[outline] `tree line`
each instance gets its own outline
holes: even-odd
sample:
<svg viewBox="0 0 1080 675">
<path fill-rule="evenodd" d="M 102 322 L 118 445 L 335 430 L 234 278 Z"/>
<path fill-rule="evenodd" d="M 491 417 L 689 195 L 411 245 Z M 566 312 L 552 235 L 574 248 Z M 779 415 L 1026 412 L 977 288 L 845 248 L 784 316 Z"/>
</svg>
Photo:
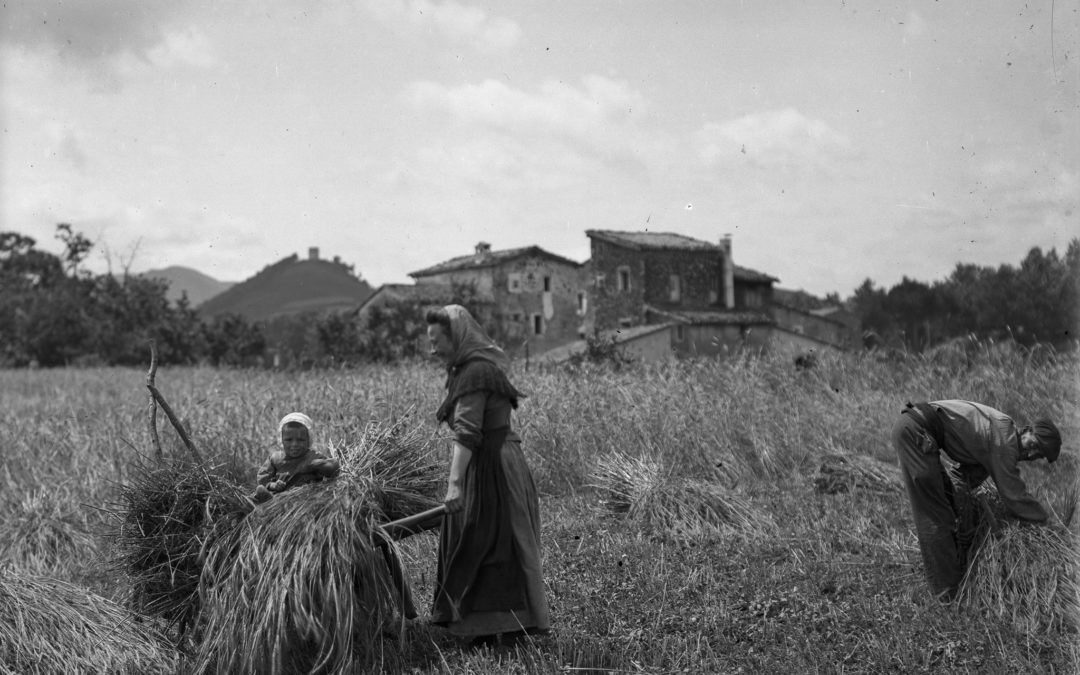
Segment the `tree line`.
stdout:
<svg viewBox="0 0 1080 675">
<path fill-rule="evenodd" d="M 1031 248 L 1018 265 L 1002 264 L 998 268 L 959 263 L 945 280 L 928 284 L 905 277 L 890 289 L 878 288 L 868 277 L 844 304 L 861 320 L 868 346 L 887 345 L 913 351 L 920 351 L 957 337 L 968 336 L 998 340 L 1014 340 L 1022 345 L 1047 344 L 1059 349 L 1075 348 L 1080 320 L 1080 239 L 1073 238 L 1062 257 L 1054 248 L 1045 253 L 1038 247 Z"/>
<path fill-rule="evenodd" d="M 425 307 L 419 303 L 399 303 L 373 309 L 361 326 L 354 312 L 298 314 L 254 322 L 237 314 L 202 317 L 183 296 L 177 303 L 167 299 L 167 282 L 127 273 L 90 274 L 81 265 L 95 244 L 64 222 L 55 231 L 64 248 L 59 256 L 40 250 L 33 238 L 14 232 L 0 232 L 0 367 L 147 364 L 150 340 L 156 342 L 160 363 L 229 366 L 323 367 L 369 361 L 392 362 L 424 354 Z M 1005 264 L 995 268 L 959 263 L 947 279 L 929 284 L 907 278 L 889 289 L 879 288 L 868 277 L 846 301 L 830 293 L 829 302 L 840 302 L 861 320 L 867 347 L 890 346 L 917 352 L 959 336 L 1015 340 L 1026 345 L 1045 343 L 1060 349 L 1074 347 L 1080 318 L 1080 239 L 1072 239 L 1064 256 L 1032 248 L 1018 266 Z M 462 285 L 451 288 L 451 300 L 467 307 L 498 341 L 501 336 L 498 308 L 478 296 L 474 287 Z"/>
<path fill-rule="evenodd" d="M 182 365 L 307 367 L 330 366 L 368 361 L 393 361 L 419 356 L 426 347 L 422 339 L 426 329 L 422 305 L 399 305 L 373 310 L 364 326 L 358 325 L 354 312 L 301 313 L 254 322 L 236 313 L 204 317 L 191 306 L 185 294 L 175 303 L 167 298 L 167 281 L 127 273 L 90 274 L 82 265 L 95 244 L 67 223 L 58 224 L 55 235 L 64 246 L 59 256 L 39 249 L 34 238 L 15 232 L 0 232 L 0 367 L 145 365 L 149 360 L 151 339 L 155 343 L 160 364 Z M 479 299 L 474 287 L 462 285 L 451 288 L 451 300 L 467 307 L 491 328 L 493 337 L 499 336 L 492 306 Z"/>
</svg>

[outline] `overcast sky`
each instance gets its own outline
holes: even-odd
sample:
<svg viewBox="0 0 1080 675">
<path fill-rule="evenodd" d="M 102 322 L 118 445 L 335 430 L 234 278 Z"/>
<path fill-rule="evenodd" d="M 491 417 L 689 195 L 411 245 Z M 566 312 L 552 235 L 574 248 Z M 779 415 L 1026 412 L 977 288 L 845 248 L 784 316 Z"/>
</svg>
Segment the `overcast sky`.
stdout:
<svg viewBox="0 0 1080 675">
<path fill-rule="evenodd" d="M 243 1 L 143 0 L 6 0 L 2 6 L 2 145 L 0 149 L 0 228 L 33 236 L 41 249 L 60 252 L 54 225 L 66 221 L 98 243 L 90 269 L 192 267 L 221 280 L 240 281 L 283 257 L 318 246 L 324 257 L 339 255 L 372 284 L 409 281 L 408 273 L 471 251 L 481 239 L 497 249 L 533 245 L 582 262 L 590 255 L 585 229 L 670 231 L 712 241 L 733 234 L 735 263 L 777 276 L 782 287 L 847 296 L 867 277 L 886 289 L 906 276 L 927 282 L 946 278 L 958 262 L 1016 265 L 1033 245 L 1063 251 L 1079 229 L 1080 175 L 1080 0 L 961 2 L 801 1 L 395 0 Z"/>
</svg>

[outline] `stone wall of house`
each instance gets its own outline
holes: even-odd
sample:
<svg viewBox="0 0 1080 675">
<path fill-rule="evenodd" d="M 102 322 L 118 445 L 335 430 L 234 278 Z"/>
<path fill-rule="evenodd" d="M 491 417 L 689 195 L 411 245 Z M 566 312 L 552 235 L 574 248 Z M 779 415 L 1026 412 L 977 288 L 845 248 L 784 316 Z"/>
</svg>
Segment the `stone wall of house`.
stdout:
<svg viewBox="0 0 1080 675">
<path fill-rule="evenodd" d="M 592 296 L 594 326 L 600 330 L 640 324 L 644 322 L 643 308 L 645 301 L 644 269 L 645 263 L 643 252 L 631 248 L 619 246 L 593 238 L 591 242 L 591 267 L 592 277 L 589 289 Z M 621 282 L 626 280 L 630 282 L 628 288 Z"/>
<path fill-rule="evenodd" d="M 773 309 L 773 315 L 778 324 L 788 331 L 811 338 L 838 348 L 847 349 L 855 348 L 858 337 L 858 333 L 845 323 L 805 312 L 792 308 L 777 305 Z"/>
<path fill-rule="evenodd" d="M 673 336 L 672 343 L 674 350 L 682 356 L 703 356 L 726 355 L 738 349 L 763 349 L 769 344 L 773 331 L 771 325 L 760 325 L 740 326 L 732 323 L 731 325 L 684 325 L 681 331 L 673 327 Z"/>
<path fill-rule="evenodd" d="M 491 269 L 493 293 L 505 332 L 507 348 L 516 353 L 524 352 L 526 343 L 530 354 L 536 354 L 578 339 L 584 325 L 588 302 L 584 275 L 579 266 L 566 265 L 542 256 L 523 256 Z"/>
<path fill-rule="evenodd" d="M 543 256 L 520 256 L 497 265 L 460 270 L 420 277 L 417 284 L 468 285 L 476 289 L 478 299 L 491 305 L 491 316 L 482 318 L 481 323 L 489 327 L 505 349 L 514 354 L 524 353 L 526 346 L 531 355 L 578 339 L 583 331 L 588 304 L 585 275 L 580 266 L 564 264 Z"/>
<path fill-rule="evenodd" d="M 736 280 L 734 292 L 735 307 L 741 309 L 750 309 L 768 312 L 773 306 L 773 300 L 772 287 L 770 283 L 750 282 Z"/>
<path fill-rule="evenodd" d="M 647 250 L 644 268 L 645 282 L 645 302 L 655 307 L 674 309 L 716 309 L 722 306 L 721 281 L 721 257 L 718 251 L 707 251 Z M 673 292 L 676 284 L 678 288 L 677 298 Z"/>
</svg>

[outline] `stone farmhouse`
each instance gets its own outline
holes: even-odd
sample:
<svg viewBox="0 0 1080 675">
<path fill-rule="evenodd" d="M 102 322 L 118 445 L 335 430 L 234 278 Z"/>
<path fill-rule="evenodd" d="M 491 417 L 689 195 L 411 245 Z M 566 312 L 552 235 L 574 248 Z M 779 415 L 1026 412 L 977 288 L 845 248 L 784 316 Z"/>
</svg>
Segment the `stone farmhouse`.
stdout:
<svg viewBox="0 0 1080 675">
<path fill-rule="evenodd" d="M 516 354 L 537 354 L 579 339 L 581 335 L 588 306 L 585 265 L 547 251 L 537 246 L 494 251 L 488 242 L 479 242 L 471 255 L 459 256 L 409 274 L 415 281 L 419 293 L 440 288 L 466 287 L 476 294 L 477 299 L 491 308 L 489 316 L 477 317 L 509 352 Z"/>
<path fill-rule="evenodd" d="M 838 308 L 806 311 L 776 303 L 772 287 L 778 278 L 734 264 L 730 234 L 713 243 L 673 233 L 588 230 L 592 258 L 582 264 L 534 246 L 494 251 L 486 241 L 477 244 L 472 254 L 459 256 L 409 274 L 416 284 L 387 284 L 377 289 L 356 312 L 361 316 L 388 303 L 401 302 L 428 305 L 444 305 L 466 288 L 484 309 L 478 320 L 510 354 L 557 362 L 585 349 L 584 337 L 595 334 L 611 338 L 629 355 L 650 361 L 678 356 L 722 354 L 736 348 L 777 349 L 803 354 L 822 349 L 850 348 L 857 344 L 858 322 Z"/>
<path fill-rule="evenodd" d="M 775 301 L 773 290 L 777 277 L 734 264 L 730 234 L 714 243 L 672 233 L 587 230 L 591 245 L 586 330 L 612 339 L 629 355 L 650 361 L 677 356 L 722 354 L 739 347 L 780 350 L 801 355 L 824 349 L 845 349 L 856 345 L 857 321 L 837 308 L 807 311 L 787 307 Z M 545 360 L 559 360 L 584 347 L 572 345 L 546 355 Z"/>
</svg>

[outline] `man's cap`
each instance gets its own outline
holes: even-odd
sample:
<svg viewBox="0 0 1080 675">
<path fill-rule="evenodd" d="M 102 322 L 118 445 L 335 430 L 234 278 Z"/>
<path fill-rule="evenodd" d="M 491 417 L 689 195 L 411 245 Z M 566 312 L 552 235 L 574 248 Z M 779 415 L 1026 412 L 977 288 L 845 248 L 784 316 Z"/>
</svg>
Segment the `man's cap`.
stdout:
<svg viewBox="0 0 1080 675">
<path fill-rule="evenodd" d="M 1034 421 L 1032 426 L 1032 430 L 1039 442 L 1043 453 L 1047 460 L 1052 463 L 1058 458 L 1062 442 L 1060 433 L 1058 429 L 1051 420 L 1045 418 Z"/>
</svg>

